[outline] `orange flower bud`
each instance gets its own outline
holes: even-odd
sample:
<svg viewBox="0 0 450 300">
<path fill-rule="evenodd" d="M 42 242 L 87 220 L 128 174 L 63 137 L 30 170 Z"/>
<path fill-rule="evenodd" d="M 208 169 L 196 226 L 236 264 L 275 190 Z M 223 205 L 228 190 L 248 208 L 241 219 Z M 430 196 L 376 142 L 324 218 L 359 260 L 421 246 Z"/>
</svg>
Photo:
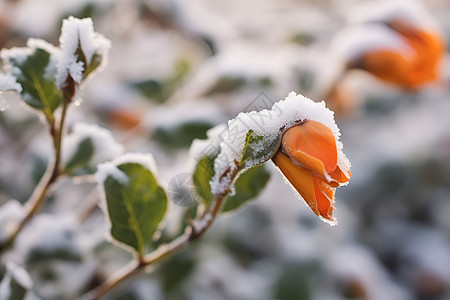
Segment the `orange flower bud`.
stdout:
<svg viewBox="0 0 450 300">
<path fill-rule="evenodd" d="M 300 124 L 290 128 L 283 134 L 281 147 L 272 159 L 277 166 L 292 185 L 300 194 L 316 215 L 328 220 L 333 221 L 334 195 L 336 188 L 341 184 L 347 182 L 350 178 L 351 174 L 342 170 L 338 165 L 338 157 L 335 137 L 330 129 L 322 123 L 312 120 L 308 120 Z"/>
</svg>

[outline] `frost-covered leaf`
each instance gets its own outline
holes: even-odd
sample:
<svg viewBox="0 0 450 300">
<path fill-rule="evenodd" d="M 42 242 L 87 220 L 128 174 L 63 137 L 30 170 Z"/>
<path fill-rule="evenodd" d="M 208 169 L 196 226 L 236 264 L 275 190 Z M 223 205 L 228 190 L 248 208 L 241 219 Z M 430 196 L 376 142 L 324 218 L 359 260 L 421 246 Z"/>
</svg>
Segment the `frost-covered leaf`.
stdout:
<svg viewBox="0 0 450 300">
<path fill-rule="evenodd" d="M 145 254 L 146 250 L 150 244 L 153 236 L 164 217 L 167 207 L 167 196 L 165 191 L 159 185 L 154 174 L 154 163 L 152 157 L 148 155 L 126 154 L 112 162 L 100 164 L 96 175 L 100 185 L 104 191 L 104 195 L 106 202 L 106 211 L 111 223 L 111 236 L 117 241 L 132 248 L 141 256 Z"/>
<path fill-rule="evenodd" d="M 0 285 L 0 299 L 5 300 L 24 300 L 32 286 L 32 281 L 30 276 L 26 270 L 12 262 L 8 262 L 6 266 L 7 271 Z"/>
<path fill-rule="evenodd" d="M 263 189 L 270 178 L 270 174 L 267 170 L 264 165 L 260 165 L 249 169 L 239 176 L 234 185 L 235 190 L 235 194 L 227 198 L 223 211 L 226 212 L 234 210 L 238 208 L 245 203 L 255 198 Z"/>
<path fill-rule="evenodd" d="M 96 164 L 116 158 L 124 152 L 123 146 L 116 141 L 109 130 L 102 128 L 95 124 L 77 123 L 74 127 L 72 132 L 68 134 L 63 145 L 62 160 L 63 170 L 65 174 L 74 175 L 81 175 L 93 173 L 96 168 Z"/>
<path fill-rule="evenodd" d="M 254 162 L 252 161 L 262 162 L 266 161 L 271 158 L 278 149 L 280 145 L 281 135 L 267 136 L 259 135 L 255 134 L 253 130 L 249 130 L 247 133 L 244 147 L 242 151 L 242 157 L 239 163 L 243 165 L 247 161 Z"/>
<path fill-rule="evenodd" d="M 47 117 L 51 116 L 54 110 L 58 107 L 61 102 L 61 94 L 58 88 L 55 86 L 54 81 L 48 74 L 48 68 L 51 61 L 51 53 L 46 49 L 39 47 L 41 45 L 35 45 L 35 48 L 26 48 L 22 49 L 25 55 L 20 57 L 14 56 L 14 52 L 10 51 L 11 54 L 6 53 L 2 58 L 6 59 L 12 67 L 17 78 L 17 82 L 21 85 L 22 89 L 21 94 L 25 102 L 33 108 L 43 111 Z"/>
</svg>

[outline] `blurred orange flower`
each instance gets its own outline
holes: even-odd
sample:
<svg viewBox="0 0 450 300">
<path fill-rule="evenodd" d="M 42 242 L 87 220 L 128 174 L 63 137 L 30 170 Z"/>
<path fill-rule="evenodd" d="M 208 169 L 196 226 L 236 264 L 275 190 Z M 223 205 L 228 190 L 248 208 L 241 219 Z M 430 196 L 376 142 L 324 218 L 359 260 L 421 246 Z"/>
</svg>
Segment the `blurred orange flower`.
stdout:
<svg viewBox="0 0 450 300">
<path fill-rule="evenodd" d="M 366 70 L 384 81 L 399 85 L 407 89 L 416 89 L 427 83 L 435 81 L 439 79 L 441 63 L 445 49 L 445 44 L 444 40 L 439 33 L 430 29 L 424 29 L 398 18 L 391 21 L 387 24 L 390 28 L 397 32 L 400 36 L 412 50 L 411 53 L 402 52 L 391 50 L 380 50 L 368 51 L 357 61 L 355 66 Z"/>
<path fill-rule="evenodd" d="M 316 215 L 334 222 L 333 214 L 334 204 L 334 196 L 336 188 L 350 179 L 350 171 L 343 171 L 338 165 L 337 149 L 335 137 L 330 129 L 322 123 L 312 120 L 308 120 L 289 129 L 283 134 L 281 147 L 272 159 L 277 166 L 292 185 L 300 194 Z"/>
</svg>

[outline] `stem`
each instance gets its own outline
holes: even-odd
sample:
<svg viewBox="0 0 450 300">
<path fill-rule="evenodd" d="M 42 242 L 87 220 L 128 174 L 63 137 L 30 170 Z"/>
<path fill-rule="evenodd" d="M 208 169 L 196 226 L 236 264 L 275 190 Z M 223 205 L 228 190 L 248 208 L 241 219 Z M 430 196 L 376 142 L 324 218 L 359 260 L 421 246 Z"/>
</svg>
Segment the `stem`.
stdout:
<svg viewBox="0 0 450 300">
<path fill-rule="evenodd" d="M 99 299 L 111 290 L 134 275 L 139 273 L 140 271 L 173 255 L 202 236 L 211 226 L 221 211 L 223 207 L 226 197 L 230 191 L 231 186 L 221 194 L 216 196 L 215 200 L 207 212 L 202 215 L 200 219 L 193 223 L 192 227 L 188 227 L 184 233 L 184 234 L 169 243 L 162 245 L 154 251 L 148 254 L 140 260 L 134 260 L 131 262 L 121 270 L 99 286 L 85 294 L 81 299 L 86 300 L 95 300 Z M 235 178 L 240 170 L 237 170 L 231 174 L 231 178 Z"/>
<path fill-rule="evenodd" d="M 25 215 L 23 218 L 6 239 L 0 242 L 0 253 L 1 253 L 8 248 L 13 245 L 15 239 L 21 231 L 41 209 L 45 202 L 47 194 L 53 183 L 55 183 L 60 174 L 59 172 L 59 168 L 61 156 L 61 144 L 65 119 L 69 102 L 64 101 L 60 120 L 59 127 L 55 128 L 54 122 L 49 122 L 50 130 L 50 134 L 53 140 L 54 150 L 54 157 L 49 162 L 46 170 L 40 181 L 33 191 L 32 194 L 26 203 L 25 210 Z"/>
</svg>

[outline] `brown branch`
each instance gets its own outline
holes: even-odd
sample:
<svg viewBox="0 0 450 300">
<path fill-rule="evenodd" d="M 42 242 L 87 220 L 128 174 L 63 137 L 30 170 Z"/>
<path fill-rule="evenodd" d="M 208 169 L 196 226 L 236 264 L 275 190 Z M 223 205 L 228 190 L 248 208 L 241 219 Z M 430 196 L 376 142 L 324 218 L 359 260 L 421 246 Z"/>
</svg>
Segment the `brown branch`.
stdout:
<svg viewBox="0 0 450 300">
<path fill-rule="evenodd" d="M 232 179 L 231 181 L 230 186 L 222 194 L 217 195 L 210 208 L 199 219 L 192 223 L 191 227 L 187 228 L 184 234 L 169 243 L 165 244 L 143 257 L 140 261 L 136 259 L 131 262 L 126 266 L 99 286 L 90 291 L 81 298 L 84 300 L 95 300 L 99 299 L 111 290 L 134 275 L 152 265 L 170 257 L 205 234 L 214 222 L 217 217 L 222 210 L 226 197 L 231 189 Z M 241 170 L 237 169 L 230 175 L 233 180 Z"/>
</svg>

